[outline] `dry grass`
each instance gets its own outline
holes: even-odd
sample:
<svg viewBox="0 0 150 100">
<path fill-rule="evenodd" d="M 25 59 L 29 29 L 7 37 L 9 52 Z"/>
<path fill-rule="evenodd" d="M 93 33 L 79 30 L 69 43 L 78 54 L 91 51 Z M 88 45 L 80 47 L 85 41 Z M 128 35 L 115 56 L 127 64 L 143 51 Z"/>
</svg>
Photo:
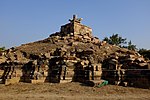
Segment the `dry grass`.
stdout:
<svg viewBox="0 0 150 100">
<path fill-rule="evenodd" d="M 47 100 L 51 99 L 56 100 L 94 100 L 103 100 L 101 99 L 109 100 L 113 100 L 111 99 L 118 100 L 124 100 L 128 99 L 133 100 L 145 100 L 150 98 L 150 90 L 148 89 L 144 89 L 128 87 L 123 87 L 119 86 L 109 85 L 99 88 L 91 87 L 86 86 L 80 83 L 64 83 L 60 84 L 44 83 L 33 84 L 25 83 L 17 83 L 19 84 L 7 85 L 8 86 L 0 84 L 0 92 L 1 100 L 23 100 L 27 100 L 25 99 L 32 100 L 36 100 L 34 99 L 41 100 Z"/>
</svg>

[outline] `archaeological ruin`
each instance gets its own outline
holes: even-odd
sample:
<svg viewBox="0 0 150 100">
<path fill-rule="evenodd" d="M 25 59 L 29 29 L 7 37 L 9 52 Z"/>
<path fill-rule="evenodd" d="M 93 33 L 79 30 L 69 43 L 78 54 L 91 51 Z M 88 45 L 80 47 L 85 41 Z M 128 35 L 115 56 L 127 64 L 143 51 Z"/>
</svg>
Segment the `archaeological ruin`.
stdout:
<svg viewBox="0 0 150 100">
<path fill-rule="evenodd" d="M 100 41 L 99 38 L 93 36 L 92 28 L 81 24 L 82 18 L 78 18 L 74 14 L 72 19 L 69 19 L 69 23 L 61 26 L 60 31 L 52 34 L 47 38 L 43 40 L 36 41 L 31 43 L 23 44 L 18 47 L 14 47 L 4 51 L 0 51 L 0 83 L 5 84 L 11 84 L 19 82 L 36 83 L 43 82 L 56 83 L 75 82 L 79 82 L 84 83 L 91 86 L 100 86 L 104 81 L 110 84 L 127 86 L 131 86 L 145 88 L 150 88 L 150 61 L 145 59 L 139 54 L 135 51 L 133 51 L 113 45 L 108 44 L 106 41 Z"/>
</svg>

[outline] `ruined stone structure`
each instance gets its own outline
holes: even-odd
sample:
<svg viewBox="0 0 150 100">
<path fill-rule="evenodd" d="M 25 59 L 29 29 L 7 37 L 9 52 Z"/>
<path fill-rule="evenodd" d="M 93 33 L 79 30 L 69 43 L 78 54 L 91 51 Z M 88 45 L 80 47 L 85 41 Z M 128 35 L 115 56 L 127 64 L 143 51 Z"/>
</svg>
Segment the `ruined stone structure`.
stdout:
<svg viewBox="0 0 150 100">
<path fill-rule="evenodd" d="M 134 56 L 136 55 L 129 54 L 128 55 L 122 56 L 114 55 L 110 55 L 110 57 L 104 60 L 102 68 L 103 68 L 102 73 L 102 78 L 108 80 L 110 84 L 115 84 L 120 85 L 131 86 L 147 88 L 150 87 L 149 82 L 150 84 L 150 69 L 147 67 L 149 66 L 147 62 L 143 59 L 145 58 Z"/>
<path fill-rule="evenodd" d="M 80 35 L 78 34 L 82 35 L 86 35 L 90 37 L 91 35 L 92 37 L 92 29 L 89 27 L 81 24 L 81 22 L 82 18 L 77 18 L 77 16 L 75 15 L 73 15 L 73 19 L 68 20 L 71 22 L 65 25 L 61 26 L 61 31 L 59 31 L 63 34 L 67 34 L 66 35 L 70 34 L 74 36 L 75 35 Z"/>
<path fill-rule="evenodd" d="M 95 84 L 99 85 L 101 83 L 101 79 L 108 80 L 109 84 L 124 83 L 133 84 L 135 86 L 145 87 L 140 84 L 145 83 L 150 84 L 150 61 L 146 61 L 143 57 L 136 52 L 130 50 L 106 43 L 106 41 L 101 41 L 96 37 L 92 36 L 92 29 L 89 27 L 82 24 L 81 23 L 82 18 L 77 18 L 77 16 L 73 14 L 73 18 L 69 20 L 68 24 L 61 26 L 60 32 L 53 33 L 46 39 L 22 45 L 21 46 L 3 51 L 0 55 L 0 83 L 7 83 L 11 80 L 17 79 L 16 83 L 17 82 L 32 82 L 30 83 L 45 82 L 59 83 L 68 82 L 80 82 L 93 84 L 91 86 Z M 150 85 L 147 85 L 147 88 L 150 87 Z M 8 61 L 11 63 L 6 63 Z"/>
</svg>

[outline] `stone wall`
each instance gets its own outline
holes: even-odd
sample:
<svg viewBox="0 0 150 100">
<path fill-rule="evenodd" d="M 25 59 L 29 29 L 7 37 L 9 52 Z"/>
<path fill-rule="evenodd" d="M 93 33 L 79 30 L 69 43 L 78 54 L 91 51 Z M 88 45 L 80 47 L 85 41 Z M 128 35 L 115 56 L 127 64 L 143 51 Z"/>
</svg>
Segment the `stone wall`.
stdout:
<svg viewBox="0 0 150 100">
<path fill-rule="evenodd" d="M 91 36 L 92 34 L 92 29 L 91 28 L 86 26 L 79 23 L 76 23 L 75 21 L 74 26 L 74 34 L 79 34 Z"/>
<path fill-rule="evenodd" d="M 61 26 L 61 28 L 60 33 L 65 34 L 75 33 L 74 32 L 74 25 L 72 23 L 68 23 L 68 24 Z"/>
<path fill-rule="evenodd" d="M 61 30 L 60 33 L 63 34 L 69 34 L 78 35 L 78 34 L 82 35 L 86 35 L 90 37 L 92 36 L 92 29 L 90 27 L 83 25 L 78 21 L 77 20 L 76 22 L 77 18 L 74 18 L 74 19 L 70 21 L 71 22 L 65 25 L 61 26 Z"/>
</svg>

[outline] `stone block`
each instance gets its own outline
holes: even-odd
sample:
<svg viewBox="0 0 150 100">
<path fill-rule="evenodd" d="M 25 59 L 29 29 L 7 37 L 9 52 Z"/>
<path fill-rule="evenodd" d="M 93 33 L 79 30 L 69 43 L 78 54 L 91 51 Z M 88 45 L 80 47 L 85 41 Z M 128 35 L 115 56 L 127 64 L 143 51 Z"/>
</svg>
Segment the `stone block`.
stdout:
<svg viewBox="0 0 150 100">
<path fill-rule="evenodd" d="M 20 77 L 15 77 L 11 79 L 6 79 L 5 84 L 5 85 L 14 84 L 18 83 L 20 79 Z"/>
</svg>

